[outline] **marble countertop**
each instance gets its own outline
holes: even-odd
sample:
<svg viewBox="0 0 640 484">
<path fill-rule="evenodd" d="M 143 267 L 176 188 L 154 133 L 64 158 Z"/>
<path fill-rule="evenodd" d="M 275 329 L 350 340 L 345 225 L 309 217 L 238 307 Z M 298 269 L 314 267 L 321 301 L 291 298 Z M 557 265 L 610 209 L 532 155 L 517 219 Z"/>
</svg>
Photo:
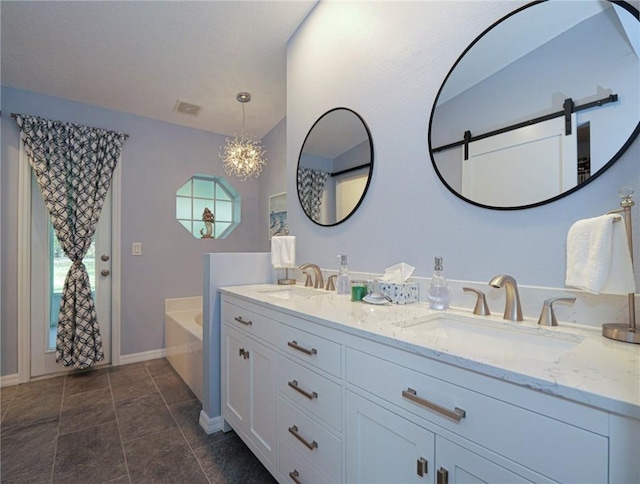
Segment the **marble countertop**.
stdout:
<svg viewBox="0 0 640 484">
<path fill-rule="evenodd" d="M 516 323 L 502 320 L 501 316 L 473 316 L 470 310 L 452 308 L 447 311 L 434 311 L 424 302 L 405 305 L 373 305 L 362 302 L 351 302 L 349 297 L 319 290 L 317 296 L 293 295 L 288 299 L 281 297 L 274 291 L 286 291 L 285 286 L 263 284 L 219 288 L 221 292 L 228 294 L 330 327 L 385 344 L 396 347 L 485 375 L 616 413 L 640 419 L 640 346 L 611 340 L 602 336 L 599 328 L 595 328 L 560 322 L 557 328 L 538 327 L 536 319 Z M 472 338 L 446 337 L 445 332 L 456 329 L 457 322 L 461 322 L 465 331 L 471 331 Z M 436 319 L 444 317 L 449 320 L 450 328 L 442 328 Z M 497 344 L 491 337 L 497 334 L 504 339 L 504 344 Z M 297 292 L 312 291 L 306 287 Z"/>
</svg>

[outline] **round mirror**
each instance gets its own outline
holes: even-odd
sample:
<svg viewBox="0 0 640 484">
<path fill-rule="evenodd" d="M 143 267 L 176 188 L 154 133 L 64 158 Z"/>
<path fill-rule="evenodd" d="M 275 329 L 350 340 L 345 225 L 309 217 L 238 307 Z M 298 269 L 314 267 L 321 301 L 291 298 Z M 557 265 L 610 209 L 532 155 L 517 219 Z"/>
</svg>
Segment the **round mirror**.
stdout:
<svg viewBox="0 0 640 484">
<path fill-rule="evenodd" d="M 314 223 L 324 226 L 337 225 L 351 216 L 363 200 L 369 185 L 373 167 L 373 143 L 368 127 L 362 118 L 352 110 L 345 108 L 335 108 L 322 115 L 312 126 L 305 139 L 299 156 L 297 172 L 297 188 L 299 201 L 305 213 Z"/>
<path fill-rule="evenodd" d="M 599 176 L 619 158 L 640 132 L 640 26 L 638 10 L 625 2 L 585 0 L 578 2 L 546 1 L 526 5 L 497 22 L 477 38 L 463 53 L 451 69 L 439 91 L 431 113 L 428 138 L 432 162 L 440 179 L 454 194 L 471 203 L 488 208 L 506 210 L 527 208 L 551 202 L 576 191 Z"/>
</svg>

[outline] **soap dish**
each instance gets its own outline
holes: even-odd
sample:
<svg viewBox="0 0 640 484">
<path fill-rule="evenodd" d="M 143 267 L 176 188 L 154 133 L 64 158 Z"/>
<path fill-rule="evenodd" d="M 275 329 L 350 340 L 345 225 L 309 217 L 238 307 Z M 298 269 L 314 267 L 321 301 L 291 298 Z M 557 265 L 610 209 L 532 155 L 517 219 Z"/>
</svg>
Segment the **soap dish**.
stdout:
<svg viewBox="0 0 640 484">
<path fill-rule="evenodd" d="M 368 295 L 363 297 L 363 301 L 370 304 L 381 305 L 385 305 L 389 303 L 388 299 L 383 296 L 384 295 L 376 294 L 370 294 Z"/>
</svg>

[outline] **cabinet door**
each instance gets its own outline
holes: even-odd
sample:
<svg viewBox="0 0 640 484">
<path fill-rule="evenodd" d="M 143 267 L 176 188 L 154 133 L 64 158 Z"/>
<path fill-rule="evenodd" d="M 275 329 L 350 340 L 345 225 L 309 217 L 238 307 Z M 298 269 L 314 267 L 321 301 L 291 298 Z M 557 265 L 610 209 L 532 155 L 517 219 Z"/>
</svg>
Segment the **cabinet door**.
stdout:
<svg viewBox="0 0 640 484">
<path fill-rule="evenodd" d="M 245 344 L 246 338 L 244 334 L 225 324 L 222 331 L 222 340 L 223 348 L 222 352 L 223 360 L 222 390 L 223 404 L 223 416 L 230 424 L 240 427 L 235 430 L 239 430 L 245 425 L 247 402 L 247 382 L 246 359 L 245 357 L 247 349 Z"/>
<path fill-rule="evenodd" d="M 431 483 L 435 483 L 434 457 L 435 435 L 423 428 L 401 417 L 390 411 L 348 391 L 346 399 L 346 461 L 347 483 Z"/>
<path fill-rule="evenodd" d="M 501 484 L 515 484 L 532 482 L 499 465 L 448 440 L 438 436 L 436 440 L 436 449 L 437 459 L 434 472 L 437 476 L 437 484 L 477 484 L 484 483 Z"/>
<path fill-rule="evenodd" d="M 262 452 L 266 458 L 275 464 L 277 435 L 277 386 L 276 381 L 277 353 L 248 336 L 246 340 L 248 382 L 249 400 L 248 398 L 249 412 L 248 426 L 246 430 L 250 437 Z"/>
</svg>

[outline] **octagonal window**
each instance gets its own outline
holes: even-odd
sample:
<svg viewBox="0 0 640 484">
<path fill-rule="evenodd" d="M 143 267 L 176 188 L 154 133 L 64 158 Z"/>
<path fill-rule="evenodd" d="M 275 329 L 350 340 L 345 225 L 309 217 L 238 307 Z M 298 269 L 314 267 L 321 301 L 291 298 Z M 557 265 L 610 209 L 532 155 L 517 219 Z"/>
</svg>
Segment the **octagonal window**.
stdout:
<svg viewBox="0 0 640 484">
<path fill-rule="evenodd" d="M 176 218 L 180 224 L 196 238 L 211 238 L 224 239 L 240 224 L 241 198 L 237 191 L 222 177 L 216 177 L 201 175 L 195 175 L 176 191 Z"/>
</svg>

